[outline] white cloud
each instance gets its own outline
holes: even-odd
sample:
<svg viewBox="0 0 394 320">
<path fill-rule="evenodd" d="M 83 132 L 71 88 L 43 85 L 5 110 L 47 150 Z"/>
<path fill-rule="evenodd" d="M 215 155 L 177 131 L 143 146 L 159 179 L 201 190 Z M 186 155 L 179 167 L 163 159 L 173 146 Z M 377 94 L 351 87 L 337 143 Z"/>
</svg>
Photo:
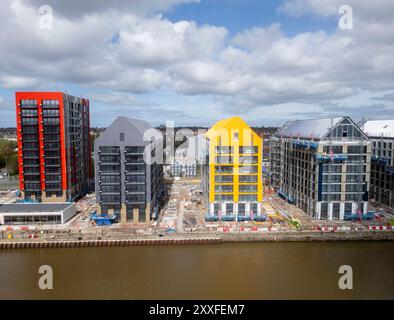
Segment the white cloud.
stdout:
<svg viewBox="0 0 394 320">
<path fill-rule="evenodd" d="M 39 8 L 42 4 L 49 5 L 53 8 L 55 15 L 67 18 L 73 20 L 80 18 L 87 15 L 107 13 L 105 14 L 118 13 L 129 13 L 137 15 L 144 15 L 166 11 L 171 9 L 177 5 L 195 2 L 201 2 L 198 0 L 134 0 L 130 1 L 120 0 L 96 0 L 92 1 L 70 0 L 63 1 L 55 0 L 23 0 L 23 2 L 35 8 Z"/>
<path fill-rule="evenodd" d="M 213 96 L 217 106 L 230 113 L 248 113 L 275 105 L 285 104 L 290 108 L 302 108 L 310 113 L 310 106 L 338 101 L 367 91 L 376 96 L 381 96 L 386 91 L 393 88 L 394 60 L 394 22 L 391 17 L 394 13 L 393 1 L 379 0 L 373 4 L 369 1 L 347 1 L 354 6 L 355 28 L 350 31 L 337 30 L 330 34 L 323 31 L 300 33 L 291 37 L 285 35 L 279 23 L 241 31 L 232 37 L 223 26 L 199 25 L 192 21 L 171 22 L 156 12 L 170 9 L 174 5 L 190 1 L 175 0 L 161 1 L 137 1 L 127 8 L 123 1 L 100 1 L 94 4 L 88 1 L 76 4 L 71 1 L 61 1 L 54 3 L 56 17 L 53 30 L 42 30 L 38 28 L 37 5 L 41 2 L 33 0 L 11 0 L 0 3 L 0 86 L 12 89 L 34 88 L 70 83 L 94 88 L 94 93 L 103 90 L 109 94 L 96 93 L 92 96 L 99 101 L 110 104 L 135 103 L 134 96 L 140 93 L 167 90 L 183 95 Z M 340 1 L 289 0 L 283 2 L 279 12 L 296 16 L 312 14 L 325 18 L 336 17 Z M 319 112 L 327 113 L 327 109 L 314 107 Z"/>
</svg>

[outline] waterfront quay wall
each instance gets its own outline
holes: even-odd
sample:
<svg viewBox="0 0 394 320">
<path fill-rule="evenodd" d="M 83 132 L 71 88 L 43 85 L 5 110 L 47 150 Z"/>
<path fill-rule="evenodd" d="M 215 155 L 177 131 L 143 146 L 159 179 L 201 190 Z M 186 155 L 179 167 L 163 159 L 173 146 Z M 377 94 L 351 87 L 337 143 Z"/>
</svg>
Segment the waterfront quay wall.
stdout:
<svg viewBox="0 0 394 320">
<path fill-rule="evenodd" d="M 72 239 L 63 240 L 39 239 L 30 240 L 22 239 L 5 239 L 0 241 L 0 249 L 55 248 L 71 248 L 94 247 L 116 247 L 137 246 L 160 245 L 190 245 L 213 244 L 218 244 L 226 242 L 257 242 L 280 241 L 301 241 L 305 242 L 312 241 L 394 241 L 394 231 L 377 232 L 366 231 L 364 232 L 293 232 L 283 232 L 258 234 L 226 233 L 216 235 L 208 234 L 205 236 L 202 234 L 191 235 L 183 237 L 179 236 L 153 237 L 125 239 L 104 239 L 96 240 L 92 239 L 88 240 Z"/>
<path fill-rule="evenodd" d="M 0 241 L 0 249 L 17 249 L 40 248 L 69 248 L 92 247 L 115 247 L 136 246 L 159 245 L 191 245 L 210 244 L 221 243 L 221 237 L 191 238 L 167 238 L 155 238 L 133 239 L 122 239 L 100 240 L 45 240 L 23 241 L 24 240 L 12 241 L 7 240 L 3 241 Z"/>
</svg>

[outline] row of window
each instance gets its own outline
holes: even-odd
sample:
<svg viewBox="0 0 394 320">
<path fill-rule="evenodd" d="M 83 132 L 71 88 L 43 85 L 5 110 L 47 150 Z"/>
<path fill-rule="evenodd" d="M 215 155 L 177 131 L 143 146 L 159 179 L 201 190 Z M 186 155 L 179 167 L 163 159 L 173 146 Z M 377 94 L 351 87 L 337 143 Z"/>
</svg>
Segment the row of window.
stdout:
<svg viewBox="0 0 394 320">
<path fill-rule="evenodd" d="M 61 222 L 61 216 L 59 215 L 38 215 L 34 216 L 31 215 L 27 216 L 4 216 L 4 223 L 7 224 L 16 224 L 14 225 L 23 224 L 21 225 L 30 224 L 36 224 L 40 223 L 45 224 L 60 224 Z"/>
<path fill-rule="evenodd" d="M 322 201 L 332 202 L 333 201 L 341 201 L 341 194 L 337 193 L 332 193 L 330 194 L 323 194 L 322 197 Z M 351 194 L 345 194 L 345 201 L 350 201 L 359 202 L 363 201 L 363 194 L 361 193 L 355 193 Z"/>
<path fill-rule="evenodd" d="M 348 146 L 347 149 L 347 154 L 366 154 L 367 152 L 367 147 L 366 145 L 364 146 Z M 343 146 L 333 145 L 335 146 L 323 146 L 323 152 L 326 153 L 331 153 L 331 151 L 335 154 L 339 154 L 343 153 Z"/>
<path fill-rule="evenodd" d="M 232 175 L 225 175 L 227 176 L 219 175 L 215 175 L 214 181 L 216 182 L 214 183 L 233 183 L 234 179 L 234 176 Z M 258 180 L 258 176 L 256 175 L 241 175 L 238 177 L 238 181 L 241 183 L 250 183 L 257 182 Z"/>
<path fill-rule="evenodd" d="M 234 167 L 232 166 L 228 166 L 218 165 L 216 166 L 215 167 L 215 172 L 218 173 L 233 173 L 234 171 Z M 257 173 L 258 171 L 258 167 L 256 166 L 239 166 L 238 171 L 240 173 Z"/>
<path fill-rule="evenodd" d="M 347 174 L 346 177 L 346 182 L 355 183 L 360 183 L 365 182 L 366 175 L 361 175 Z M 332 174 L 330 175 L 323 175 L 323 183 L 341 183 L 342 181 L 342 175 L 336 175 Z"/>
<path fill-rule="evenodd" d="M 341 192 L 342 188 L 341 189 L 341 184 L 323 184 L 322 187 L 322 192 Z M 365 190 L 365 185 L 363 184 L 346 184 L 346 192 L 364 192 Z"/>
<path fill-rule="evenodd" d="M 234 211 L 235 204 L 231 203 L 226 203 L 225 206 L 225 211 L 226 215 L 230 215 L 235 212 Z M 245 213 L 246 211 L 246 204 L 244 203 L 238 203 L 238 208 L 237 206 L 238 211 L 238 215 L 241 215 Z M 219 211 L 222 211 L 222 204 L 216 203 L 214 205 L 214 214 L 218 215 Z M 257 203 L 250 203 L 250 212 L 256 213 L 257 211 Z"/>
<path fill-rule="evenodd" d="M 46 125 L 59 125 L 60 121 L 60 119 L 58 118 L 45 117 L 47 118 L 43 118 L 43 124 Z"/>
<path fill-rule="evenodd" d="M 22 117 L 31 117 L 38 116 L 38 110 L 36 109 L 22 109 L 21 114 Z"/>
<path fill-rule="evenodd" d="M 341 173 L 342 171 L 342 165 L 324 164 L 323 165 L 323 172 L 330 173 Z M 349 173 L 362 173 L 366 172 L 366 166 L 364 165 L 347 165 L 346 168 L 346 172 Z"/>
<path fill-rule="evenodd" d="M 21 101 L 20 99 L 20 104 L 22 108 L 27 107 L 27 108 L 32 107 L 37 107 L 37 100 L 23 99 Z"/>
<path fill-rule="evenodd" d="M 256 202 L 257 200 L 257 195 L 255 194 L 246 194 L 244 195 L 242 194 L 238 196 L 238 201 L 241 202 Z M 233 195 L 229 194 L 216 194 L 215 197 L 215 201 L 225 202 L 229 202 L 233 201 Z"/>
<path fill-rule="evenodd" d="M 239 154 L 254 154 L 258 153 L 258 146 L 240 146 L 239 149 Z M 230 154 L 234 153 L 234 147 L 232 146 L 216 146 L 215 149 L 215 153 L 220 154 Z"/>
<path fill-rule="evenodd" d="M 44 109 L 42 113 L 44 117 L 59 117 L 60 113 L 60 111 L 56 109 L 55 110 L 53 109 L 46 109 L 45 111 Z"/>
</svg>

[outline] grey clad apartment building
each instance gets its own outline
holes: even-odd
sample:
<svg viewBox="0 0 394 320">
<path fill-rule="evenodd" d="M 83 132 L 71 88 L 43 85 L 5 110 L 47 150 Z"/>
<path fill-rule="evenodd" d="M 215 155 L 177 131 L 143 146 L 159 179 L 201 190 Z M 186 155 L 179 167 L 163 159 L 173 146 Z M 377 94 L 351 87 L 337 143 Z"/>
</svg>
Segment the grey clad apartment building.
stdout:
<svg viewBox="0 0 394 320">
<path fill-rule="evenodd" d="M 315 219 L 332 220 L 343 220 L 345 214 L 362 212 L 367 214 L 368 206 L 368 194 L 370 178 L 371 146 L 369 139 L 359 127 L 348 117 L 305 120 L 299 120 L 288 123 L 271 138 L 271 150 L 276 151 L 271 154 L 271 184 L 277 188 L 279 196 L 300 208 Z"/>
<path fill-rule="evenodd" d="M 123 117 L 118 117 L 95 142 L 95 175 L 96 198 L 99 205 L 98 214 L 116 215 L 121 222 L 149 222 L 152 216 L 157 214 L 158 201 L 161 191 L 161 182 L 163 174 L 162 163 L 150 163 L 155 151 L 147 145 L 151 145 L 151 141 L 144 141 L 144 133 L 148 130 L 161 134 L 144 121 Z M 163 143 L 160 139 L 155 143 Z"/>
<path fill-rule="evenodd" d="M 370 198 L 378 202 L 394 208 L 394 120 L 373 120 L 362 123 L 362 128 L 369 138 L 371 142 L 372 149 L 371 164 L 371 173 Z"/>
</svg>

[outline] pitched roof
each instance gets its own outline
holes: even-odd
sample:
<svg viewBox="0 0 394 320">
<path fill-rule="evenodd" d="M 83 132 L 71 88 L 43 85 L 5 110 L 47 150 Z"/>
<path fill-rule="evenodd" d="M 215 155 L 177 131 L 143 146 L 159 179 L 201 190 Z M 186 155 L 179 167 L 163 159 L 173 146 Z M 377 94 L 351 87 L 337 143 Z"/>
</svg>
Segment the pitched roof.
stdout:
<svg viewBox="0 0 394 320">
<path fill-rule="evenodd" d="M 215 123 L 206 133 L 206 137 L 211 138 L 213 137 L 211 136 L 216 136 L 220 131 L 221 130 L 244 129 L 250 129 L 253 135 L 261 139 L 261 137 L 252 129 L 250 127 L 241 117 L 237 116 L 233 117 L 229 118 L 223 119 Z"/>
<path fill-rule="evenodd" d="M 131 145 L 138 146 L 144 146 L 150 143 L 148 141 L 144 141 L 143 138 L 145 131 L 152 129 L 157 131 L 157 133 L 161 135 L 160 131 L 153 128 L 149 123 L 145 121 L 122 116 L 120 116 L 114 120 L 111 124 L 100 136 L 97 140 L 98 144 L 119 142 L 120 133 L 124 133 L 125 137 L 124 140 Z"/>
<path fill-rule="evenodd" d="M 370 137 L 394 137 L 394 120 L 369 120 L 371 121 L 366 121 L 361 127 L 366 134 Z"/>
</svg>

